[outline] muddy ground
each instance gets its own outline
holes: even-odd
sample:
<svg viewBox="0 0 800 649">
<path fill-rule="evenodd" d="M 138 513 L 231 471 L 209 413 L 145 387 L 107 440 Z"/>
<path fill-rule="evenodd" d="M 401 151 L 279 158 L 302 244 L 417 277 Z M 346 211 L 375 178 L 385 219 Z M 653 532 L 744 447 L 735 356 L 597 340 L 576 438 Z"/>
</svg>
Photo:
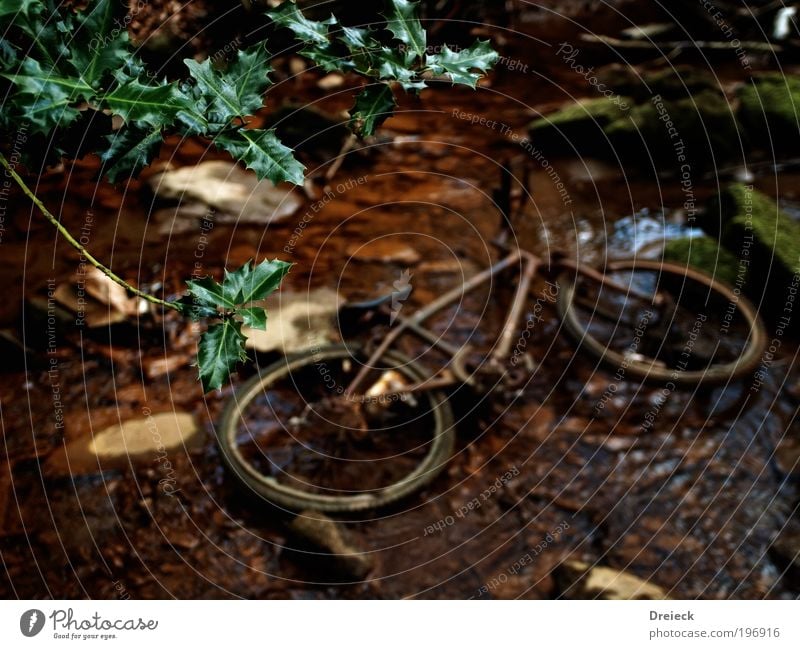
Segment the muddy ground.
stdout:
<svg viewBox="0 0 800 649">
<path fill-rule="evenodd" d="M 793 343 L 787 341 L 763 384 L 741 413 L 722 408 L 750 386 L 732 386 L 722 393 L 673 392 L 648 433 L 639 430 L 661 387 L 621 381 L 613 401 L 599 415 L 594 408 L 613 376 L 577 350 L 548 303 L 530 351 L 540 364 L 517 399 L 455 398 L 459 445 L 446 471 L 423 491 L 388 508 L 358 517 L 337 517 L 373 565 L 366 579 L 355 579 L 287 530 L 288 515 L 246 492 L 222 467 L 214 432 L 223 404 L 238 384 L 277 356 L 261 354 L 224 391 L 203 396 L 191 360 L 196 338 L 181 320 L 152 314 L 97 330 L 58 324 L 54 354 L 47 354 L 46 317 L 30 300 L 46 296 L 48 278 L 68 279 L 78 259 L 19 198 L 2 240 L 0 325 L 24 338 L 30 353 L 23 356 L 11 342 L 4 349 L 0 387 L 3 445 L 0 449 L 0 595 L 22 597 L 469 598 L 551 598 L 563 592 L 554 568 L 567 558 L 624 569 L 681 598 L 795 598 L 798 594 L 770 546 L 797 509 L 796 466 L 775 451 L 786 434 L 797 436 L 794 417 L 798 403 Z M 157 165 L 124 188 L 96 182 L 97 161 L 86 159 L 45 174 L 37 190 L 76 232 L 93 216 L 90 247 L 127 279 L 174 297 L 199 260 L 203 271 L 216 275 L 253 257 L 280 257 L 297 263 L 283 290 L 295 292 L 330 286 L 354 301 L 387 292 L 401 272 L 411 269 L 414 288 L 408 308 L 423 304 L 497 258 L 491 242 L 502 219 L 493 198 L 504 162 L 531 169 L 530 196 L 512 218 L 519 245 L 543 256 L 556 249 L 591 264 L 630 255 L 649 238 L 686 225 L 685 197 L 674 168 L 583 157 L 570 150 L 547 156 L 569 191 L 566 199 L 547 170 L 515 141 L 534 117 L 595 91 L 555 53 L 564 39 L 579 46 L 581 32 L 616 34 L 632 22 L 657 19 L 638 7 L 617 14 L 617 4 L 559 15 L 541 8 L 500 26 L 484 25 L 475 31 L 494 38 L 507 61 L 475 93 L 440 85 L 404 102 L 374 140 L 357 146 L 330 182 L 336 196 L 313 215 L 290 254 L 284 251 L 313 199 L 291 217 L 270 226 L 218 224 L 202 234 L 198 222 L 167 238 L 153 218 L 154 199 L 146 180 L 152 174 L 214 158 L 203 141 L 168 142 Z M 48 468 L 65 441 L 135 416 L 172 410 L 192 413 L 202 432 L 198 444 L 169 454 L 175 493 L 163 493 L 164 463 L 149 455 L 100 473 L 87 467 L 64 477 Z M 334 115 L 349 108 L 351 79 L 327 79 L 314 73 L 275 85 L 262 119 L 286 103 L 309 105 Z M 451 325 L 456 338 L 480 324 L 479 344 L 488 345 L 503 315 L 504 286 L 467 300 Z M 671 65 L 651 52 L 615 52 L 612 48 L 582 45 L 585 59 L 598 66 L 623 62 L 656 70 Z M 788 204 L 799 200 L 796 172 L 761 165 L 754 184 Z M 745 76 L 736 58 L 683 55 L 682 63 L 717 72 L 724 86 Z M 304 152 L 310 173 L 324 172 L 341 143 L 335 135 Z M 733 161 L 723 173 L 697 172 L 693 187 L 699 205 L 739 166 Z M 465 517 L 454 514 L 512 469 L 519 473 Z M 381 256 L 359 257 L 357 246 L 382 239 Z M 488 117 L 501 126 L 472 124 L 472 115 Z M 62 410 L 54 406 L 53 385 L 58 384 Z M 537 547 L 535 560 L 511 570 Z"/>
</svg>

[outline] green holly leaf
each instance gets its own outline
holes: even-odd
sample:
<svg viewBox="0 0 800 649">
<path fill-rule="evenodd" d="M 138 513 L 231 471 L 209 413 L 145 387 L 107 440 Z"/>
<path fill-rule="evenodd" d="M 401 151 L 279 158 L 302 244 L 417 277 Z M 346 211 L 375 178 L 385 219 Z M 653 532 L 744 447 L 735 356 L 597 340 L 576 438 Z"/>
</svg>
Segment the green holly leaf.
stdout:
<svg viewBox="0 0 800 649">
<path fill-rule="evenodd" d="M 39 62 L 29 57 L 23 61 L 17 74 L 1 74 L 15 86 L 15 90 L 12 101 L 30 124 L 32 132 L 48 133 L 57 126 L 66 126 L 78 117 L 78 110 L 73 106 L 83 98 L 88 98 L 93 92 L 92 88 L 79 78 L 58 76 L 49 71 L 43 70 Z"/>
<path fill-rule="evenodd" d="M 155 128 L 160 128 L 170 125 L 176 121 L 179 112 L 187 110 L 188 98 L 181 94 L 176 84 L 168 84 L 154 85 L 146 84 L 135 78 L 129 78 L 124 80 L 107 93 L 96 98 L 96 102 L 105 104 L 113 113 L 119 115 L 127 122 L 135 122 Z"/>
<path fill-rule="evenodd" d="M 241 331 L 242 323 L 228 318 L 221 323 L 213 325 L 202 335 L 198 345 L 198 361 L 199 373 L 203 388 L 205 392 L 220 388 L 228 381 L 235 366 L 247 358 L 245 347 L 246 338 Z"/>
<path fill-rule="evenodd" d="M 180 310 L 183 315 L 190 318 L 195 322 L 205 318 L 217 317 L 220 315 L 216 307 L 207 305 L 191 295 L 187 295 L 178 300 L 173 302 Z"/>
<path fill-rule="evenodd" d="M 381 48 L 378 67 L 378 75 L 380 79 L 391 81 L 398 81 L 405 91 L 412 90 L 420 90 L 426 87 L 425 82 L 418 78 L 417 71 L 411 68 L 415 54 L 411 52 L 401 53 L 389 48 Z"/>
<path fill-rule="evenodd" d="M 294 2 L 285 1 L 275 10 L 266 12 L 267 16 L 279 26 L 291 30 L 299 40 L 308 43 L 313 43 L 319 45 L 325 45 L 329 43 L 329 26 L 337 24 L 337 20 L 332 16 L 327 21 L 314 21 L 305 17 Z"/>
<path fill-rule="evenodd" d="M 497 62 L 499 55 L 492 49 L 488 40 L 486 41 L 478 41 L 470 47 L 456 52 L 445 45 L 440 53 L 426 56 L 426 63 L 434 74 L 447 74 L 454 84 L 459 83 L 475 88 L 478 80 Z M 477 74 L 474 70 L 478 70 Z"/>
<path fill-rule="evenodd" d="M 383 82 L 366 86 L 357 96 L 354 107 L 350 111 L 351 118 L 350 123 L 351 129 L 358 135 L 362 137 L 372 135 L 378 126 L 382 124 L 392 113 L 397 104 L 391 87 Z"/>
<path fill-rule="evenodd" d="M 0 0 L 0 18 L 8 16 L 16 16 L 20 14 L 25 17 L 29 18 L 34 14 L 39 13 L 43 7 L 41 0 Z"/>
<path fill-rule="evenodd" d="M 79 13 L 78 24 L 75 36 L 88 41 L 88 47 L 73 47 L 71 61 L 83 80 L 93 87 L 97 87 L 107 72 L 111 70 L 118 70 L 130 57 L 128 50 L 128 36 L 127 29 L 119 27 L 124 14 L 121 10 L 124 5 L 117 0 L 98 0 Z"/>
<path fill-rule="evenodd" d="M 225 276 L 222 285 L 223 295 L 234 304 L 240 304 L 244 303 L 243 295 L 244 291 L 243 289 L 245 283 L 252 272 L 252 260 L 249 260 L 238 269 L 234 271 L 225 270 Z"/>
<path fill-rule="evenodd" d="M 348 49 L 351 53 L 356 52 L 360 52 L 365 50 L 369 52 L 380 49 L 381 45 L 375 36 L 377 32 L 374 29 L 350 27 L 343 26 L 340 34 L 338 38 Z"/>
<path fill-rule="evenodd" d="M 267 322 L 267 314 L 265 309 L 260 307 L 250 307 L 248 308 L 244 308 L 237 311 L 242 317 L 242 321 L 244 326 L 254 329 L 262 330 L 266 330 Z"/>
<path fill-rule="evenodd" d="M 241 291 L 242 298 L 240 303 L 247 304 L 264 299 L 278 288 L 280 284 L 291 268 L 291 264 L 280 260 L 276 259 L 270 261 L 266 260 L 252 268 L 243 280 Z"/>
<path fill-rule="evenodd" d="M 236 59 L 226 70 L 219 70 L 214 67 L 210 58 L 200 63 L 188 58 L 184 62 L 188 69 L 204 102 L 204 111 L 212 114 L 208 121 L 226 125 L 234 119 L 251 115 L 263 106 L 263 95 L 271 83 L 267 76 L 269 55 L 263 47 L 256 46 L 245 51 L 238 52 Z"/>
<path fill-rule="evenodd" d="M 418 56 L 424 56 L 427 46 L 426 33 L 422 26 L 418 17 L 419 2 L 411 2 L 407 0 L 390 0 L 390 10 L 384 14 L 387 20 L 387 28 L 391 31 L 395 38 L 408 47 Z"/>
<path fill-rule="evenodd" d="M 110 145 L 105 151 L 100 152 L 100 157 L 104 164 L 101 172 L 113 183 L 125 176 L 131 176 L 147 165 L 158 155 L 163 138 L 161 130 L 157 128 L 151 129 L 143 129 L 135 127 L 127 127 L 105 137 Z"/>
<path fill-rule="evenodd" d="M 214 141 L 217 146 L 226 150 L 236 159 L 244 163 L 247 168 L 254 170 L 259 180 L 268 178 L 275 184 L 287 181 L 301 186 L 304 181 L 304 166 L 295 159 L 292 150 L 282 144 L 276 135 L 274 129 L 266 131 L 259 129 L 240 129 L 219 134 Z"/>
<path fill-rule="evenodd" d="M 202 305 L 219 307 L 230 310 L 235 308 L 237 303 L 228 297 L 222 285 L 210 277 L 207 277 L 196 280 L 186 281 L 190 295 L 194 297 L 197 302 Z"/>
<path fill-rule="evenodd" d="M 300 50 L 299 54 L 307 58 L 326 72 L 343 71 L 353 70 L 356 66 L 356 63 L 347 58 L 346 53 L 344 55 L 338 48 L 330 44 L 322 46 L 312 45 Z"/>
</svg>

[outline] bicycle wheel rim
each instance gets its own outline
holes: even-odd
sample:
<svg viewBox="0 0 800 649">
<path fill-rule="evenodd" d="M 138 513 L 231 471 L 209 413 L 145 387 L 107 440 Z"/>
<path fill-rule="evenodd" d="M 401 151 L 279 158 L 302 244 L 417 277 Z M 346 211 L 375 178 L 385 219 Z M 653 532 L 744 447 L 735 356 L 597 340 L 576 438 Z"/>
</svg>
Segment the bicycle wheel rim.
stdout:
<svg viewBox="0 0 800 649">
<path fill-rule="evenodd" d="M 270 383 L 310 363 L 347 357 L 359 351 L 357 346 L 333 345 L 315 351 L 298 354 L 276 362 L 243 384 L 231 398 L 225 409 L 218 432 L 218 438 L 224 461 L 228 467 L 242 482 L 271 503 L 296 511 L 307 509 L 330 512 L 357 511 L 380 507 L 405 497 L 433 480 L 441 471 L 452 454 L 455 436 L 452 413 L 446 395 L 439 390 L 425 393 L 431 408 L 434 426 L 430 450 L 412 472 L 394 483 L 373 491 L 350 495 L 314 494 L 279 483 L 274 477 L 264 475 L 243 457 L 236 442 L 236 434 L 245 409 Z M 431 374 L 396 351 L 384 354 L 386 359 L 402 368 L 402 373 L 414 381 L 424 381 Z"/>
<path fill-rule="evenodd" d="M 750 332 L 746 346 L 736 360 L 727 363 L 713 364 L 702 370 L 688 370 L 677 373 L 675 369 L 660 367 L 656 359 L 645 361 L 633 360 L 616 351 L 609 349 L 607 345 L 591 335 L 581 323 L 574 307 L 575 291 L 575 281 L 564 280 L 564 273 L 559 280 L 560 288 L 557 300 L 557 309 L 564 325 L 580 346 L 607 365 L 619 367 L 625 365 L 627 373 L 641 380 L 659 382 L 670 382 L 684 386 L 717 385 L 738 379 L 755 371 L 761 361 L 767 342 L 766 330 L 754 306 L 743 296 L 735 294 L 733 290 L 723 283 L 698 270 L 672 263 L 642 260 L 623 260 L 608 263 L 606 272 L 637 270 L 682 276 L 707 287 L 729 302 L 735 303 Z"/>
</svg>

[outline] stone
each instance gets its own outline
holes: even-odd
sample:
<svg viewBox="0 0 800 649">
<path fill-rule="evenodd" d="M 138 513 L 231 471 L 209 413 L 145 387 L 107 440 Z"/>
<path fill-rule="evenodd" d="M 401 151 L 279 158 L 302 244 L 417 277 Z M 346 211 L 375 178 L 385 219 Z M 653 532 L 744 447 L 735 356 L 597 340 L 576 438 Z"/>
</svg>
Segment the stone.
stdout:
<svg viewBox="0 0 800 649">
<path fill-rule="evenodd" d="M 297 191 L 286 185 L 275 186 L 267 180 L 259 181 L 254 173 L 231 162 L 221 161 L 207 161 L 194 166 L 183 167 L 154 175 L 148 181 L 155 194 L 162 199 L 181 201 L 181 210 L 170 210 L 158 211 L 163 221 L 172 212 L 174 219 L 185 213 L 189 219 L 201 219 L 208 216 L 208 208 L 218 211 L 237 222 L 268 224 L 288 218 L 301 206 L 303 200 Z M 212 214 L 214 220 L 222 215 Z"/>
<path fill-rule="evenodd" d="M 755 248 L 751 271 L 762 273 L 765 278 L 771 266 L 777 264 L 782 274 L 788 277 L 800 272 L 800 224 L 780 209 L 773 199 L 750 186 L 739 183 L 733 183 L 723 190 L 717 201 L 722 225 L 721 234 L 724 244 L 736 254 L 746 247 L 748 238 L 752 233 Z M 717 224 L 708 224 L 712 229 Z M 763 264 L 758 269 L 755 264 Z"/>
<path fill-rule="evenodd" d="M 785 150 L 800 145 L 800 132 L 797 125 L 797 108 L 800 103 L 800 80 L 796 76 L 779 73 L 763 73 L 753 75 L 752 79 L 741 86 L 736 93 L 739 103 L 738 116 L 748 136 L 755 144 L 761 144 L 760 148 Z"/>
<path fill-rule="evenodd" d="M 663 256 L 664 260 L 697 268 L 718 279 L 732 286 L 742 281 L 746 282 L 748 266 L 740 266 L 739 262 L 733 254 L 721 246 L 715 238 L 708 236 L 700 236 L 698 237 L 684 237 L 668 241 L 664 248 Z M 739 279 L 740 270 L 743 276 Z"/>
<path fill-rule="evenodd" d="M 566 145 L 585 155 L 609 158 L 618 163 L 619 159 L 656 162 L 665 170 L 679 173 L 683 164 L 707 168 L 722 159 L 733 159 L 738 152 L 740 127 L 723 90 L 711 76 L 681 69 L 679 73 L 674 70 L 653 73 L 641 78 L 632 72 L 628 66 L 610 66 L 598 75 L 605 89 L 614 92 L 608 96 L 597 96 L 568 103 L 554 113 L 533 121 L 530 126 L 531 138 L 535 147 L 559 154 Z M 684 143 L 680 160 L 676 147 L 680 142 Z"/>
<path fill-rule="evenodd" d="M 342 299 L 338 292 L 327 288 L 323 288 L 301 293 L 282 291 L 274 294 L 261 304 L 268 310 L 268 321 L 266 331 L 243 327 L 243 333 L 248 337 L 247 347 L 262 352 L 279 351 L 285 354 L 328 344 L 337 339 L 336 331 L 337 315 Z"/>
<path fill-rule="evenodd" d="M 344 525 L 331 519 L 322 513 L 310 510 L 303 510 L 289 523 L 289 528 L 299 537 L 327 553 L 339 569 L 345 574 L 356 579 L 362 579 L 373 569 L 373 562 L 372 555 L 361 550 L 355 545 L 352 537 Z"/>
<path fill-rule="evenodd" d="M 579 561 L 566 561 L 555 569 L 554 576 L 563 598 L 570 599 L 636 600 L 663 600 L 669 598 L 661 587 L 628 573 L 604 566 L 595 566 Z"/>
<path fill-rule="evenodd" d="M 200 431 L 191 413 L 168 411 L 140 418 L 129 419 L 113 424 L 93 433 L 91 425 L 82 426 L 80 431 L 73 423 L 63 448 L 55 451 L 46 459 L 44 470 L 51 475 L 83 475 L 97 473 L 111 469 L 124 468 L 137 459 L 149 464 L 165 453 L 181 452 L 196 445 L 200 440 Z"/>
<path fill-rule="evenodd" d="M 347 253 L 352 259 L 367 262 L 394 263 L 409 266 L 417 264 L 421 258 L 420 254 L 412 247 L 392 237 L 381 237 L 364 244 L 352 244 L 347 249 Z"/>
<path fill-rule="evenodd" d="M 102 327 L 123 322 L 147 311 L 147 302 L 141 298 L 129 296 L 127 290 L 112 280 L 97 268 L 90 267 L 82 274 L 75 274 L 69 282 L 62 283 L 56 286 L 52 296 L 56 302 L 71 312 L 77 320 L 82 320 L 89 328 Z"/>
</svg>

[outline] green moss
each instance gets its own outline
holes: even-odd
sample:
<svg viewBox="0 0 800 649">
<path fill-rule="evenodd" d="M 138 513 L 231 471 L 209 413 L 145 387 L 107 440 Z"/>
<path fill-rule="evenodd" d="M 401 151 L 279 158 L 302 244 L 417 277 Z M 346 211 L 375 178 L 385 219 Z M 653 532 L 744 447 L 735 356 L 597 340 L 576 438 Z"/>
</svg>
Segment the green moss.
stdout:
<svg viewBox="0 0 800 649">
<path fill-rule="evenodd" d="M 720 82 L 711 74 L 694 66 L 683 65 L 675 68 L 669 67 L 654 71 L 642 71 L 627 65 L 611 65 L 604 68 L 597 74 L 602 82 L 619 94 L 632 97 L 638 102 L 649 102 L 653 96 L 660 95 L 667 100 L 681 99 L 706 90 L 712 90 L 721 95 Z"/>
<path fill-rule="evenodd" d="M 762 138 L 766 140 L 763 144 L 764 148 L 773 147 L 781 148 L 800 142 L 800 78 L 775 73 L 770 73 L 755 76 L 738 90 L 737 95 L 740 102 L 739 117 L 753 139 Z"/>
<path fill-rule="evenodd" d="M 738 255 L 741 251 L 754 249 L 751 255 L 754 263 L 763 265 L 762 271 L 768 274 L 775 262 L 784 273 L 791 275 L 800 272 L 800 224 L 783 212 L 771 198 L 747 185 L 733 184 L 724 191 L 719 200 L 723 211 L 723 237 L 728 247 Z"/>
<path fill-rule="evenodd" d="M 530 129 L 534 132 L 554 128 L 562 129 L 569 126 L 578 126 L 593 125 L 602 128 L 620 117 L 624 112 L 617 104 L 606 98 L 595 98 L 591 99 L 583 99 L 569 105 L 545 117 L 538 118 L 530 124 Z M 626 98 L 621 98 L 620 102 L 627 102 Z"/>
<path fill-rule="evenodd" d="M 740 267 L 738 260 L 732 253 L 721 247 L 716 239 L 708 236 L 700 236 L 698 237 L 687 237 L 669 241 L 665 246 L 663 255 L 665 260 L 687 265 L 697 268 L 732 286 L 739 284 L 746 280 L 747 270 L 745 266 Z"/>
</svg>

